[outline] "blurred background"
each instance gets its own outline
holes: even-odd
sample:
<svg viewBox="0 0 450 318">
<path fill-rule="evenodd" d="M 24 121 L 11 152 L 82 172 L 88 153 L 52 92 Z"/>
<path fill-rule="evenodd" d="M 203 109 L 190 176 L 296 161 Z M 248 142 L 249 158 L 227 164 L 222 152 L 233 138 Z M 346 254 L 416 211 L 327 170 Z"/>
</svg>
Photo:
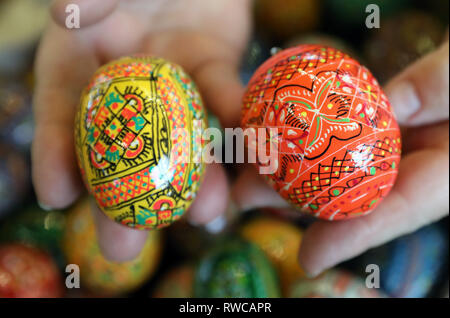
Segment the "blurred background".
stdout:
<svg viewBox="0 0 450 318">
<path fill-rule="evenodd" d="M 297 264 L 297 253 L 303 230 L 312 222 L 310 218 L 294 216 L 283 210 L 258 210 L 243 214 L 230 208 L 227 215 L 205 226 L 193 226 L 183 219 L 168 228 L 151 234 L 142 252 L 136 260 L 119 264 L 105 260 L 99 249 L 88 202 L 85 198 L 66 211 L 44 211 L 37 205 L 30 178 L 30 148 L 33 136 L 32 100 L 33 88 L 33 59 L 40 38 L 49 19 L 49 0 L 0 0 L 0 297 L 276 297 L 448 297 L 448 218 L 374 249 L 327 272 L 315 279 L 307 279 Z M 367 66 L 382 84 L 420 57 L 432 51 L 442 42 L 448 25 L 449 0 L 416 1 L 410 0 L 254 0 L 254 33 L 242 60 L 241 79 L 245 84 L 259 65 L 269 57 L 272 47 L 283 48 L 303 43 L 315 43 L 332 46 L 348 53 Z M 380 6 L 382 27 L 378 30 L 362 27 L 366 16 L 365 9 L 370 2 Z M 366 264 L 379 264 L 381 289 L 367 289 L 364 285 Z M 78 264 L 82 273 L 80 289 L 66 289 L 66 264 Z"/>
</svg>

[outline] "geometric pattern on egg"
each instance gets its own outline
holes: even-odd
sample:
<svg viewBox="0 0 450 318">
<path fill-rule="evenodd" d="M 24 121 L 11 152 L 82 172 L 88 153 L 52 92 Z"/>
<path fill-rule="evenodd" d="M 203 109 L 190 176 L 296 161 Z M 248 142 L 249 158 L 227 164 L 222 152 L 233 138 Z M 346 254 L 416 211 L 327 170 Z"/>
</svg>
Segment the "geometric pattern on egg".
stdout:
<svg viewBox="0 0 450 318">
<path fill-rule="evenodd" d="M 265 175 L 268 181 L 281 196 L 300 209 L 322 219 L 331 220 L 345 219 L 366 214 L 373 210 L 392 188 L 397 175 L 401 152 L 401 141 L 399 128 L 389 102 L 378 83 L 369 70 L 344 53 L 333 48 L 316 45 L 301 45 L 280 52 L 269 59 L 257 70 L 250 81 L 244 97 L 241 124 L 243 128 L 277 128 L 277 134 L 266 133 L 266 147 L 269 142 L 277 150 L 276 159 L 277 168 L 274 174 Z M 255 143 L 246 145 L 251 148 L 257 147 Z"/>
<path fill-rule="evenodd" d="M 151 229 L 165 227 L 180 218 L 193 201 L 200 185 L 205 165 L 196 159 L 202 148 L 201 129 L 206 126 L 206 117 L 201 98 L 195 85 L 186 73 L 177 65 L 160 58 L 141 56 L 133 56 L 120 58 L 101 67 L 94 75 L 83 93 L 75 124 L 75 138 L 78 161 L 82 176 L 88 190 L 94 197 L 101 210 L 112 219 L 124 225 L 138 229 Z"/>
</svg>

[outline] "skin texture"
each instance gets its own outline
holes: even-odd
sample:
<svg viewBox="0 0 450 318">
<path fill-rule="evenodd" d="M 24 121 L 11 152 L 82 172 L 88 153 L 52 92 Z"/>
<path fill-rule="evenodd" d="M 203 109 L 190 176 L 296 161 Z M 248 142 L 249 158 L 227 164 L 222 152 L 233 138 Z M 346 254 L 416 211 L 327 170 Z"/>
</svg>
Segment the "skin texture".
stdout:
<svg viewBox="0 0 450 318">
<path fill-rule="evenodd" d="M 238 79 L 238 64 L 250 30 L 250 1 L 232 0 L 147 1 L 87 0 L 55 1 L 52 10 L 53 20 L 42 41 L 38 54 L 36 68 L 37 84 L 35 98 L 36 135 L 33 145 L 33 180 L 40 203 L 45 207 L 60 208 L 70 205 L 83 191 L 75 161 L 73 145 L 73 118 L 82 88 L 96 69 L 105 62 L 123 55 L 140 52 L 158 55 L 181 65 L 192 76 L 199 87 L 207 108 L 219 117 L 224 128 L 238 126 L 243 88 Z M 449 205 L 448 153 L 449 137 L 448 129 L 449 109 L 449 47 L 447 34 L 446 42 L 437 50 L 412 65 L 392 80 L 385 88 L 403 131 L 403 156 L 397 181 L 389 196 L 370 215 L 346 221 L 335 222 L 317 221 L 305 231 L 299 254 L 300 265 L 311 277 L 340 262 L 448 215 Z M 192 223 L 207 223 L 225 211 L 228 197 L 228 184 L 221 165 L 209 165 L 204 183 L 188 214 Z M 261 207 L 289 208 L 284 200 L 258 176 L 254 167 L 242 166 L 241 174 L 231 186 L 231 196 L 241 210 Z M 145 232 L 119 227 L 98 212 L 99 242 L 106 257 L 115 260 L 127 260 L 137 255 L 145 239 Z M 68 2 L 79 4 L 81 11 L 81 30 L 64 29 L 65 6 Z"/>
<path fill-rule="evenodd" d="M 36 63 L 36 86 L 34 100 L 36 131 L 32 149 L 32 170 L 34 186 L 41 206 L 45 208 L 64 208 L 72 204 L 84 191 L 75 158 L 73 139 L 74 114 L 83 88 L 97 68 L 106 62 L 124 55 L 145 53 L 161 57 L 179 64 L 191 75 L 198 86 L 208 110 L 217 115 L 225 128 L 235 126 L 239 119 L 241 97 L 243 89 L 238 76 L 238 62 L 247 42 L 250 30 L 250 1 L 222 0 L 212 2 L 199 0 L 152 1 L 84 0 L 54 1 L 51 9 L 52 19 L 39 47 Z M 218 164 L 207 165 L 204 181 L 197 198 L 188 212 L 191 221 L 198 224 L 210 222 L 225 211 L 228 198 L 228 182 L 222 166 Z M 99 234 L 99 243 L 105 256 L 111 260 L 122 261 L 134 258 L 143 246 L 147 232 L 132 230 L 114 223 L 97 210 L 96 222 Z M 80 5 L 80 29 L 65 29 L 65 8 L 68 3 Z"/>
</svg>

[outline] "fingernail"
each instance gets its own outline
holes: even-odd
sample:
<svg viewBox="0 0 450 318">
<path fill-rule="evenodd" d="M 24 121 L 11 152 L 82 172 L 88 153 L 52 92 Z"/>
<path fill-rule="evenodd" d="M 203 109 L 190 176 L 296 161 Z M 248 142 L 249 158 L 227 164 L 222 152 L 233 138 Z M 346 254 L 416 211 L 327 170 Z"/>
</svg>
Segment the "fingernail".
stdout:
<svg viewBox="0 0 450 318">
<path fill-rule="evenodd" d="M 44 204 L 38 201 L 38 203 L 37 201 L 39 207 L 43 210 L 47 211 L 51 211 L 52 209 L 51 207 Z"/>
<path fill-rule="evenodd" d="M 298 264 L 301 269 L 306 277 L 306 278 L 311 279 L 315 278 L 316 277 L 322 273 L 324 271 L 310 271 L 306 270 L 302 262 L 302 261 L 301 257 L 298 261 Z"/>
<path fill-rule="evenodd" d="M 309 279 L 313 279 L 320 275 L 322 273 L 320 272 L 313 273 L 309 272 L 305 272 L 306 277 Z"/>
<path fill-rule="evenodd" d="M 309 271 L 305 270 L 305 269 L 301 263 L 299 261 L 299 265 L 301 269 L 306 277 L 306 278 L 311 279 L 312 279 L 316 277 L 322 273 L 321 271 Z"/>
<path fill-rule="evenodd" d="M 420 100 L 414 87 L 411 82 L 401 82 L 398 84 L 396 84 L 386 93 L 393 108 L 398 121 L 401 123 L 406 122 L 414 115 L 420 110 L 421 105 Z"/>
<path fill-rule="evenodd" d="M 225 227 L 227 223 L 227 220 L 225 216 L 224 215 L 220 215 L 214 219 L 206 224 L 205 223 L 205 228 L 209 233 L 216 234 L 222 231 Z"/>
</svg>

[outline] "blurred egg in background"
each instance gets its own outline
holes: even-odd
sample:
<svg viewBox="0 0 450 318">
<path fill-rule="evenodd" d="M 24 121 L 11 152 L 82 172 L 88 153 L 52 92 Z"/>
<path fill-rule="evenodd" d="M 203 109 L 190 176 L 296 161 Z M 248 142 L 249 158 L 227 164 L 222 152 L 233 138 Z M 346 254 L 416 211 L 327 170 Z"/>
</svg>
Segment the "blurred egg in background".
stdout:
<svg viewBox="0 0 450 318">
<path fill-rule="evenodd" d="M 29 298 L 54 298 L 63 296 L 65 289 L 63 283 L 62 276 L 60 272 L 50 255 L 40 249 L 16 243 L 9 244 L 0 244 L 0 297 Z"/>
<path fill-rule="evenodd" d="M 252 243 L 233 238 L 228 241 L 213 248 L 204 256 L 200 259 L 196 269 L 194 281 L 194 297 L 213 298 L 249 298 L 280 297 L 279 281 L 273 266 L 261 249 Z"/>
<path fill-rule="evenodd" d="M 83 198 L 69 211 L 63 239 L 63 250 L 68 264 L 77 264 L 82 272 L 81 279 L 82 285 L 91 291 L 91 292 L 109 296 L 115 296 L 127 293 L 138 288 L 146 282 L 155 271 L 159 263 L 162 250 L 161 231 L 149 231 L 147 240 L 139 255 L 135 259 L 121 263 L 110 261 L 103 256 L 97 241 L 97 237 L 92 209 L 93 203 L 86 198 Z"/>
<path fill-rule="evenodd" d="M 384 296 L 375 289 L 369 289 L 366 285 L 363 279 L 343 270 L 333 269 L 324 272 L 317 277 L 312 279 L 304 278 L 293 283 L 288 296 L 292 298 L 375 298 L 382 297 Z"/>
</svg>

